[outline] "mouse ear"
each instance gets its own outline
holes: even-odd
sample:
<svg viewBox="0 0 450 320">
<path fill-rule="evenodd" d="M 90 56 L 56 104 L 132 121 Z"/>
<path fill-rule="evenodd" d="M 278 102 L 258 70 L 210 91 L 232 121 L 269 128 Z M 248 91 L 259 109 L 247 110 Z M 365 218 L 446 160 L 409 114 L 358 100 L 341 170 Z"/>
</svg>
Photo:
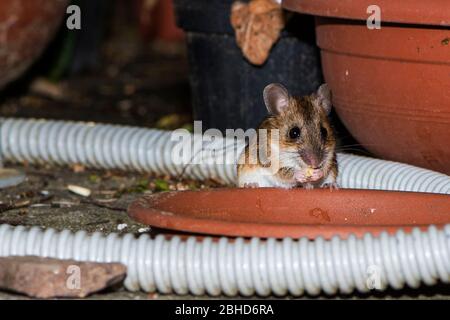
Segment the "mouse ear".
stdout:
<svg viewBox="0 0 450 320">
<path fill-rule="evenodd" d="M 268 84 L 264 89 L 263 93 L 264 101 L 269 113 L 273 115 L 277 115 L 281 113 L 284 109 L 288 107 L 289 101 L 289 94 L 287 90 L 283 85 L 277 83 Z"/>
<path fill-rule="evenodd" d="M 326 84 L 322 84 L 318 89 L 317 92 L 312 95 L 312 102 L 318 107 L 322 108 L 328 116 L 329 112 L 330 113 L 332 105 L 331 98 L 331 91 L 328 85 L 325 83 Z"/>
</svg>

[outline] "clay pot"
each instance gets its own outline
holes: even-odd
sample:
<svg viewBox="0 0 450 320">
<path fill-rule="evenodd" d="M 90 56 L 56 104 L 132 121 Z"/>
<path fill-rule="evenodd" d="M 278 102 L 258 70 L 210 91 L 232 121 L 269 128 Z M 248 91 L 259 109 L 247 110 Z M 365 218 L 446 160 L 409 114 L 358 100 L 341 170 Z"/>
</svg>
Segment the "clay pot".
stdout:
<svg viewBox="0 0 450 320">
<path fill-rule="evenodd" d="M 8 83 L 21 75 L 36 59 L 42 52 L 55 33 L 61 21 L 64 16 L 68 1 L 54 0 L 2 0 L 0 3 L 0 46 L 2 50 L 0 50 L 0 89 Z"/>
<path fill-rule="evenodd" d="M 137 0 L 136 3 L 140 32 L 143 38 L 147 40 L 154 39 L 172 42 L 178 42 L 184 40 L 184 34 L 182 30 L 176 26 L 174 8 L 172 0 Z"/>
<path fill-rule="evenodd" d="M 376 3 L 381 9 L 381 29 L 369 30 L 366 25 L 366 20 L 369 15 L 365 12 L 372 1 L 283 0 L 284 8 L 298 12 L 321 16 L 316 21 L 317 44 L 321 49 L 322 65 L 325 79 L 329 84 L 333 93 L 333 103 L 340 118 L 352 135 L 371 152 L 383 158 L 412 164 L 450 174 L 450 92 L 450 7 L 447 1 L 438 0 L 426 1 L 409 1 L 407 5 L 399 1 L 380 0 Z"/>
<path fill-rule="evenodd" d="M 320 236 L 328 239 L 335 235 L 345 238 L 350 234 L 361 236 L 367 232 L 378 234 L 383 231 L 392 233 L 401 228 L 408 230 L 415 226 L 424 228 L 432 224 L 440 226 L 450 222 L 450 203 L 448 195 L 420 193 L 346 189 L 338 190 L 319 189 L 311 190 L 297 189 L 289 190 L 265 188 L 243 189 L 230 188 L 195 191 L 167 192 L 150 195 L 136 200 L 128 210 L 130 216 L 140 222 L 154 227 L 201 234 L 252 237 L 290 237 L 297 238 L 305 236 L 311 239 Z"/>
</svg>

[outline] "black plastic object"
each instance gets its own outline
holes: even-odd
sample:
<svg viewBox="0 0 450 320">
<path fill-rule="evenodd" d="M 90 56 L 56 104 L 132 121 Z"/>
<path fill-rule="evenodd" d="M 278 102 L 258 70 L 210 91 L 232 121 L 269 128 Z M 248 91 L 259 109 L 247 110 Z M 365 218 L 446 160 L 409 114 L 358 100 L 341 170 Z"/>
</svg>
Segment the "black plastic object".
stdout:
<svg viewBox="0 0 450 320">
<path fill-rule="evenodd" d="M 186 30 L 190 70 L 190 81 L 193 101 L 194 119 L 203 121 L 203 129 L 216 128 L 221 130 L 239 128 L 247 129 L 256 127 L 267 114 L 261 93 L 266 85 L 273 82 L 283 83 L 293 95 L 309 94 L 322 83 L 319 52 L 315 44 L 314 29 L 314 21 L 312 17 L 291 13 L 288 23 L 279 40 L 274 46 L 266 63 L 261 66 L 254 66 L 246 60 L 236 42 L 230 20 L 231 5 L 233 1 L 227 0 L 174 0 L 178 26 Z"/>
</svg>

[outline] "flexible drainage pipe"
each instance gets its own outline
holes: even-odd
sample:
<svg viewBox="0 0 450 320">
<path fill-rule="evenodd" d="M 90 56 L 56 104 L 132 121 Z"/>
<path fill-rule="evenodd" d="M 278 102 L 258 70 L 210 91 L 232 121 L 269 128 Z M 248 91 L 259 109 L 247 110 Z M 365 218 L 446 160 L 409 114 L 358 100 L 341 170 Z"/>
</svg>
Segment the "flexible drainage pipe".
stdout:
<svg viewBox="0 0 450 320">
<path fill-rule="evenodd" d="M 171 132 L 114 125 L 104 125 L 89 123 L 37 120 L 0 119 L 0 156 L 4 161 L 15 162 L 25 161 L 31 164 L 47 163 L 60 165 L 81 164 L 94 168 L 109 169 L 115 168 L 175 176 L 182 174 L 186 177 L 199 180 L 214 179 L 230 184 L 236 183 L 236 160 L 245 143 L 229 139 L 219 139 L 201 144 L 190 143 L 195 135 L 190 135 L 184 143 L 174 139 Z M 373 189 L 425 192 L 450 194 L 450 176 L 404 164 L 340 153 L 337 158 L 339 169 L 338 184 L 344 188 Z M 178 163 L 175 150 L 181 146 L 192 148 L 190 162 L 198 162 L 195 164 Z M 217 150 L 214 154 L 207 152 L 202 158 L 200 150 Z M 228 161 L 224 161 L 225 154 Z"/>
<path fill-rule="evenodd" d="M 334 236 L 329 242 L 320 237 L 311 242 L 305 238 L 294 240 L 287 238 L 282 240 L 253 238 L 248 242 L 241 238 L 231 241 L 222 237 L 217 243 L 210 238 L 196 240 L 193 236 L 183 242 L 178 236 L 167 240 L 161 235 L 152 240 L 145 234 L 136 239 L 130 233 L 121 238 L 114 234 L 105 237 L 98 233 L 88 235 L 83 230 L 74 234 L 67 230 L 58 233 L 52 229 L 43 231 L 36 227 L 30 229 L 0 225 L 0 256 L 17 255 L 32 255 L 84 261 L 109 262 L 121 262 L 127 266 L 127 277 L 124 284 L 132 292 L 140 289 L 150 292 L 203 295 L 207 294 L 215 296 L 222 294 L 233 296 L 240 294 L 246 296 L 256 294 L 263 296 L 274 294 L 278 296 L 289 294 L 296 296 L 306 293 L 316 295 L 323 291 L 327 294 L 350 293 L 357 289 L 360 293 L 374 289 L 383 290 L 389 287 L 400 290 L 405 284 L 415 289 L 422 283 L 433 285 L 439 280 L 445 283 L 450 282 L 450 224 L 441 231 L 431 226 L 426 233 L 415 229 L 410 235 L 400 231 L 390 236 L 384 233 L 378 238 L 367 233 L 361 240 L 351 235 L 346 241 Z"/>
<path fill-rule="evenodd" d="M 0 228 L 0 256 L 17 255 L 34 255 L 67 259 L 110 262 L 119 261 L 124 263 L 128 270 L 125 286 L 130 290 L 158 291 L 162 293 L 226 295 L 285 295 L 317 294 L 322 291 L 328 294 L 339 292 L 349 293 L 356 289 L 365 293 L 373 286 L 381 290 L 390 287 L 400 290 L 405 284 L 416 289 L 422 282 L 430 286 L 440 280 L 445 283 L 450 282 L 450 224 L 441 231 L 432 226 L 425 232 L 415 229 L 410 235 L 400 231 L 390 236 L 384 233 L 378 238 L 367 233 L 361 240 L 352 236 L 344 240 L 335 237 L 328 242 L 319 237 L 312 242 L 305 238 L 294 240 L 287 238 L 280 241 L 273 239 L 263 240 L 255 238 L 248 242 L 240 238 L 232 242 L 225 238 L 215 243 L 210 237 L 199 241 L 191 236 L 186 242 L 177 237 L 166 239 L 161 235 L 151 240 L 146 234 L 136 239 L 130 233 L 121 238 L 114 234 L 105 237 L 97 233 L 88 236 L 83 230 L 74 234 L 67 230 L 58 233 L 52 229 L 44 231 L 37 228 L 12 227 L 3 224 Z M 113 168 L 174 175 L 182 174 L 199 180 L 211 178 L 234 184 L 236 176 L 235 166 L 214 161 L 217 153 L 205 162 L 188 166 L 174 162 L 173 151 L 177 144 L 168 132 L 127 127 L 56 121 L 2 119 L 0 130 L 0 154 L 4 160 L 12 162 L 49 163 L 64 165 L 78 163 L 97 168 Z M 361 188 L 429 192 L 450 194 L 450 177 L 445 175 L 403 164 L 343 154 L 339 154 L 340 185 L 345 188 Z M 208 145 L 219 150 L 238 149 L 235 157 L 244 146 L 228 139 L 218 139 Z"/>
</svg>

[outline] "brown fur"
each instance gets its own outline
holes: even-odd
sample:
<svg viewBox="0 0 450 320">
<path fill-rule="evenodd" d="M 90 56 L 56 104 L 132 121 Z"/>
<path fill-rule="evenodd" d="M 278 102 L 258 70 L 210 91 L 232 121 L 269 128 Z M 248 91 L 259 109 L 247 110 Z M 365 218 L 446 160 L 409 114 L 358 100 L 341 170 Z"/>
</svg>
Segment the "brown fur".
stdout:
<svg viewBox="0 0 450 320">
<path fill-rule="evenodd" d="M 338 173 L 335 150 L 336 145 L 336 141 L 334 133 L 327 115 L 323 109 L 313 103 L 314 95 L 302 97 L 289 97 L 289 105 L 280 115 L 270 115 L 262 121 L 258 129 L 267 129 L 269 132 L 269 137 L 272 129 L 280 129 L 280 136 L 281 152 L 286 151 L 297 152 L 299 159 L 301 153 L 307 150 L 325 159 L 323 166 L 324 177 L 331 175 L 335 180 Z M 266 167 L 271 164 L 263 164 L 257 158 L 257 164 L 248 164 L 250 146 L 252 142 L 245 147 L 245 151 L 241 157 L 245 157 L 245 164 L 241 160 L 237 167 L 238 175 L 245 168 L 249 170 L 255 169 L 259 166 Z M 277 174 L 279 178 L 289 180 L 293 178 L 294 169 L 282 165 Z M 289 138 L 289 131 L 293 126 L 298 126 L 301 131 L 301 137 L 297 140 L 293 140 Z M 327 137 L 324 141 L 321 136 L 321 125 L 327 132 Z M 257 144 L 258 151 L 261 143 L 258 132 L 257 138 L 253 142 Z"/>
</svg>

